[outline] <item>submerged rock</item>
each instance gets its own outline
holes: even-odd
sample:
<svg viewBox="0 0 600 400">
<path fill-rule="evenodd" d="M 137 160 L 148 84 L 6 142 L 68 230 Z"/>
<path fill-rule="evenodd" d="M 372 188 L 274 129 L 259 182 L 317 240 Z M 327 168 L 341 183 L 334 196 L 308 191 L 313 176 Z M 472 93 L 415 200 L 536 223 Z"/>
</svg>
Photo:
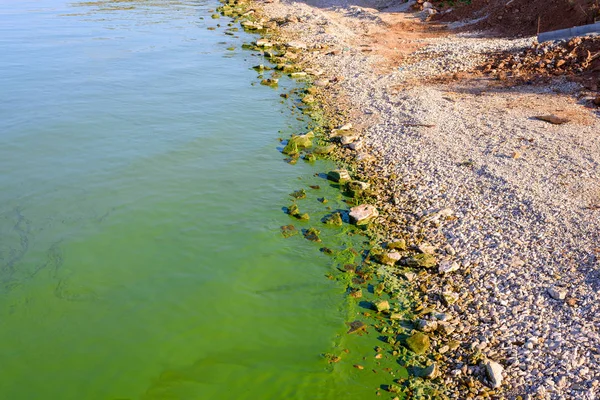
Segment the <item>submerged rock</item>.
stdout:
<svg viewBox="0 0 600 400">
<path fill-rule="evenodd" d="M 296 235 L 299 233 L 295 226 L 290 224 L 290 225 L 281 226 L 281 232 L 284 238 L 288 238 Z"/>
<path fill-rule="evenodd" d="M 306 230 L 305 230 L 303 234 L 306 239 L 314 242 L 321 242 L 321 240 L 319 236 L 320 232 L 320 231 L 314 228 L 310 228 Z"/>
<path fill-rule="evenodd" d="M 306 198 L 306 191 L 303 189 L 301 189 L 290 193 L 290 197 L 291 196 L 297 199 L 302 199 Z"/>
<path fill-rule="evenodd" d="M 343 225 L 343 221 L 340 213 L 339 212 L 335 212 L 333 213 L 328 215 L 323 218 L 322 222 L 328 225 L 342 226 Z"/>
<path fill-rule="evenodd" d="M 429 350 L 430 346 L 430 340 L 428 336 L 420 332 L 418 332 L 406 339 L 406 346 L 412 351 L 417 354 L 423 354 Z"/>
<path fill-rule="evenodd" d="M 347 170 L 343 169 L 337 169 L 329 172 L 327 176 L 328 179 L 334 181 L 334 182 L 343 183 L 350 180 L 351 179 L 349 174 Z"/>
<path fill-rule="evenodd" d="M 366 325 L 362 322 L 358 320 L 356 320 L 347 324 L 350 328 L 347 333 L 350 334 L 361 331 L 366 331 Z"/>
<path fill-rule="evenodd" d="M 365 225 L 372 221 L 372 220 L 380 215 L 377 210 L 373 205 L 367 204 L 363 204 L 358 206 L 350 208 L 350 214 L 349 214 L 351 222 L 357 225 Z"/>
</svg>

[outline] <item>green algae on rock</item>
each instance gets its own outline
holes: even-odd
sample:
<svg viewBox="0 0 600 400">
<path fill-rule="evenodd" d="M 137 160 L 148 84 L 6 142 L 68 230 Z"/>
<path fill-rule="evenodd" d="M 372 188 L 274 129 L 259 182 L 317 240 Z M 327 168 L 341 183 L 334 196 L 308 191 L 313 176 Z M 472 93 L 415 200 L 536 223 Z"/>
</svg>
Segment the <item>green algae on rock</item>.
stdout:
<svg viewBox="0 0 600 400">
<path fill-rule="evenodd" d="M 436 267 L 437 261 L 434 255 L 430 254 L 417 254 L 403 260 L 403 264 L 409 267 L 414 268 L 419 268 L 417 267 L 426 268 L 431 268 Z"/>
<path fill-rule="evenodd" d="M 423 354 L 429 350 L 430 346 L 430 340 L 428 336 L 420 332 L 418 332 L 406 339 L 406 346 L 412 351 L 417 354 Z"/>
<path fill-rule="evenodd" d="M 343 226 L 343 222 L 341 214 L 339 212 L 335 212 L 325 216 L 321 221 L 327 225 Z"/>
</svg>

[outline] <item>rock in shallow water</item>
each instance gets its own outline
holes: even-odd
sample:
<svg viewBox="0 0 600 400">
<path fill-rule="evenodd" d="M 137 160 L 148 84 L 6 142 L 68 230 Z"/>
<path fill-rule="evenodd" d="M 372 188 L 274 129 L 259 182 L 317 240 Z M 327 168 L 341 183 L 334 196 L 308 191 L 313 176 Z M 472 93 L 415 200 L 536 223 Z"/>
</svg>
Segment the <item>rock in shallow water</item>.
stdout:
<svg viewBox="0 0 600 400">
<path fill-rule="evenodd" d="M 331 180 L 335 182 L 342 183 L 350 180 L 351 179 L 349 174 L 347 170 L 343 169 L 337 169 L 329 172 L 327 176 L 328 179 Z"/>
</svg>

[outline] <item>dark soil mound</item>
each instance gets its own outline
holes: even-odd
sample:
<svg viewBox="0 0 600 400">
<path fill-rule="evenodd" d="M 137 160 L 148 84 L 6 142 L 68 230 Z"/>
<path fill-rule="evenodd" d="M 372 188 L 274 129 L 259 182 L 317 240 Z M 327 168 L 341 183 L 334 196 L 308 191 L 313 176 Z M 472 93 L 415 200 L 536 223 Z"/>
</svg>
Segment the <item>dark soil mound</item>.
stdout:
<svg viewBox="0 0 600 400">
<path fill-rule="evenodd" d="M 592 23 L 600 19 L 600 1 L 596 0 L 473 0 L 468 4 L 462 3 L 461 0 L 453 1 L 454 6 L 450 8 L 448 0 L 442 1 L 432 1 L 436 7 L 442 11 L 435 20 L 448 22 L 480 19 L 477 23 L 468 26 L 469 30 L 489 30 L 499 35 L 506 36 L 530 36 L 538 34 L 538 24 L 540 32 L 544 32 Z M 443 11 L 453 9 L 445 14 Z"/>
</svg>

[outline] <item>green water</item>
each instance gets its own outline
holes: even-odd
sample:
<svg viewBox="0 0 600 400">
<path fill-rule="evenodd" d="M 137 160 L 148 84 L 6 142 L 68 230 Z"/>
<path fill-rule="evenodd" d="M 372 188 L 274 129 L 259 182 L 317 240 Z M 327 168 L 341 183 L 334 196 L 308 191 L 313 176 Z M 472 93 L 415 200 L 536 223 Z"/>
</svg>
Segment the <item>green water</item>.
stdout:
<svg viewBox="0 0 600 400">
<path fill-rule="evenodd" d="M 281 102 L 278 91 L 260 85 L 251 66 L 265 61 L 240 47 L 254 38 L 241 32 L 237 38 L 223 34 L 229 19 L 212 20 L 210 16 L 219 3 L 208 1 L 108 1 L 77 3 L 52 0 L 0 2 L 0 361 L 0 399 L 358 399 L 375 397 L 376 388 L 392 379 L 381 367 L 399 368 L 393 360 L 378 366 L 373 347 L 379 343 L 375 331 L 363 337 L 346 334 L 346 323 L 365 310 L 346 297 L 344 284 L 324 277 L 336 269 L 334 261 L 301 235 L 283 240 L 279 227 L 293 222 L 299 229 L 317 225 L 327 209 L 316 197 L 328 196 L 332 208 L 346 208 L 340 193 L 314 174 L 333 167 L 329 162 L 285 164 L 277 138 L 304 131 L 308 122 L 292 112 L 293 104 Z M 299 223 L 283 213 L 282 207 L 291 203 L 290 191 L 306 188 L 309 197 L 297 203 L 312 215 L 311 221 Z M 348 237 L 344 231 L 322 228 L 324 241 L 339 249 L 355 245 L 361 239 Z M 341 354 L 343 349 L 351 350 L 338 364 L 327 364 L 321 353 Z M 290 90 L 296 83 L 282 79 L 279 91 Z M 365 366 L 364 371 L 352 367 L 355 362 Z"/>
</svg>

